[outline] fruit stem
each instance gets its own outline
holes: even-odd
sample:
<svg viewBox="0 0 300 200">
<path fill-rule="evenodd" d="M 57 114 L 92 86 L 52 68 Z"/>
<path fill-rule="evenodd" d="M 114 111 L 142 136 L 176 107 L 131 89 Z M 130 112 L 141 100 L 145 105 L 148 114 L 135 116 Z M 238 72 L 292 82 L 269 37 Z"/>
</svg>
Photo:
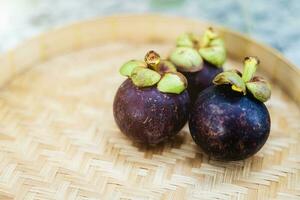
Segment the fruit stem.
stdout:
<svg viewBox="0 0 300 200">
<path fill-rule="evenodd" d="M 144 59 L 146 63 L 148 66 L 156 71 L 157 71 L 158 66 L 160 62 L 160 55 L 156 52 L 152 50 L 148 51 L 150 52 L 146 52 L 148 53 L 146 54 Z"/>
<path fill-rule="evenodd" d="M 257 67 L 258 63 L 259 65 L 259 60 L 255 57 L 246 57 L 244 61 L 244 70 L 242 76 L 242 78 L 245 83 L 250 81 L 253 77 L 256 71 Z"/>
</svg>

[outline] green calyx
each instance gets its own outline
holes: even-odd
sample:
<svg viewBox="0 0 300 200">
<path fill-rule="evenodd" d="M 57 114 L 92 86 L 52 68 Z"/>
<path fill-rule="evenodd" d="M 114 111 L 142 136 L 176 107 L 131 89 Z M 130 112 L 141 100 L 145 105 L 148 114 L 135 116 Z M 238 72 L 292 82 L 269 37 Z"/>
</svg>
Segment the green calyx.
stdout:
<svg viewBox="0 0 300 200">
<path fill-rule="evenodd" d="M 120 69 L 120 74 L 129 77 L 132 81 L 132 83 L 138 87 L 148 87 L 156 85 L 158 90 L 165 93 L 170 93 L 179 94 L 187 88 L 187 82 L 185 78 L 181 73 L 177 72 L 176 67 L 169 61 L 165 60 L 161 60 L 159 54 L 153 51 L 149 51 L 146 55 L 144 61 L 135 60 L 131 60 L 122 65 Z"/>
<path fill-rule="evenodd" d="M 210 47 L 199 49 L 199 54 L 206 60 L 210 63 L 220 68 L 224 63 L 226 59 L 226 52 L 224 47 L 218 46 L 212 46 Z"/>
<path fill-rule="evenodd" d="M 186 33 L 182 34 L 177 38 L 176 43 L 176 49 L 173 50 L 170 55 L 170 61 L 173 62 L 180 71 L 191 72 L 195 72 L 201 70 L 203 66 L 203 59 L 217 67 L 220 69 L 226 60 L 226 52 L 224 42 L 219 36 L 212 28 L 208 28 L 204 33 L 202 37 L 192 33 Z"/>
<path fill-rule="evenodd" d="M 175 64 L 179 70 L 189 72 L 195 72 L 201 70 L 203 66 L 203 61 L 201 57 L 198 52 L 194 49 L 189 47 L 178 47 L 173 51 L 172 51 L 169 58 L 171 62 Z"/>
<path fill-rule="evenodd" d="M 176 41 L 176 46 L 179 47 L 188 47 L 198 49 L 200 44 L 201 38 L 199 36 L 192 33 L 184 33 L 180 35 L 179 35 Z"/>
<path fill-rule="evenodd" d="M 201 39 L 201 47 L 205 47 L 210 45 L 211 42 L 219 37 L 217 33 L 214 31 L 212 27 L 210 27 L 206 29 Z"/>
<path fill-rule="evenodd" d="M 121 75 L 130 77 L 133 70 L 137 67 L 144 67 L 146 68 L 147 66 L 145 62 L 138 60 L 131 60 L 122 65 L 119 71 Z"/>
<path fill-rule="evenodd" d="M 271 94 L 271 90 L 270 86 L 267 81 L 260 77 L 254 75 L 256 71 L 259 61 L 257 58 L 253 57 L 246 57 L 244 61 L 244 70 L 242 74 L 241 74 L 237 71 L 231 70 L 233 71 L 226 71 L 219 74 L 214 78 L 213 83 L 216 85 L 231 84 L 233 90 L 238 92 L 242 92 L 245 96 L 248 90 L 253 96 L 253 97 L 262 102 L 266 101 L 270 98 Z"/>
<path fill-rule="evenodd" d="M 162 60 L 157 66 L 156 71 L 162 75 L 169 72 L 177 72 L 176 68 L 173 63 L 170 63 L 172 62 L 166 60 Z"/>
<path fill-rule="evenodd" d="M 217 67 L 222 67 L 226 60 L 226 51 L 225 47 L 224 42 L 219 36 L 212 28 L 208 28 L 205 32 L 202 38 L 200 46 L 199 53 L 201 55 L 203 59 Z"/>
<path fill-rule="evenodd" d="M 216 85 L 231 84 L 234 91 L 243 92 L 243 94 L 246 94 L 246 87 L 244 82 L 240 76 L 234 71 L 227 71 L 220 73 L 214 78 L 213 83 Z"/>
<path fill-rule="evenodd" d="M 190 37 L 188 33 L 184 33 L 184 34 L 179 35 L 177 39 L 176 40 L 176 46 L 181 47 L 191 47 L 191 49 L 194 45 L 193 42 Z"/>
<path fill-rule="evenodd" d="M 252 81 L 246 83 L 246 85 L 247 89 L 251 92 L 254 97 L 260 101 L 263 102 L 267 101 L 271 96 L 271 88 L 268 82 L 262 78 L 260 77 L 254 77 Z"/>
<path fill-rule="evenodd" d="M 169 93 L 180 94 L 187 86 L 187 81 L 185 77 L 181 74 L 177 72 L 178 73 L 166 73 L 162 78 L 158 84 L 157 87 L 158 90 L 162 92 Z"/>
<path fill-rule="evenodd" d="M 155 85 L 160 79 L 161 77 L 161 75 L 157 72 L 153 70 L 146 68 L 140 67 L 138 67 L 134 69 L 131 74 L 131 79 L 134 84 L 139 87 L 147 87 Z"/>
</svg>

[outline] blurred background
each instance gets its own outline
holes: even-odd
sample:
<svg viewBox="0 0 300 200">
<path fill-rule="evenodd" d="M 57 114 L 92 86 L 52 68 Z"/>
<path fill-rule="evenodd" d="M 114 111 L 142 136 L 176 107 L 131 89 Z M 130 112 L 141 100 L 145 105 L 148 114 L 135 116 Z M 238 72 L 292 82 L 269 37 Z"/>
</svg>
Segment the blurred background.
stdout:
<svg viewBox="0 0 300 200">
<path fill-rule="evenodd" d="M 197 0 L 0 0 L 0 53 L 4 51 L 12 48 L 25 39 L 38 34 L 41 32 L 80 20 L 96 17 L 116 14 L 137 13 L 160 13 L 170 15 L 182 16 L 199 19 L 207 20 L 246 34 L 257 40 L 275 48 L 280 51 L 293 63 L 300 66 L 300 51 L 298 47 L 300 46 L 300 0 Z"/>
</svg>

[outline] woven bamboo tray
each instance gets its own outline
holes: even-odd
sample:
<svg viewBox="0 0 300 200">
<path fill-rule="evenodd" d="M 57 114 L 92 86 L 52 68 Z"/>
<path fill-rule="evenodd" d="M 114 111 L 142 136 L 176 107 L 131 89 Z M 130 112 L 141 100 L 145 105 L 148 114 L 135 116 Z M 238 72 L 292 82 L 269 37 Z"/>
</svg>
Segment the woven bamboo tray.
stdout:
<svg viewBox="0 0 300 200">
<path fill-rule="evenodd" d="M 112 101 L 117 88 L 124 79 L 118 72 L 118 68 L 123 62 L 133 58 L 142 58 L 147 50 L 153 49 L 166 56 L 173 46 L 176 36 L 185 31 L 201 32 L 209 25 L 202 22 L 179 18 L 149 15 L 138 16 L 120 16 L 97 19 L 76 24 L 47 33 L 24 43 L 16 49 L 0 56 L 1 83 L 0 99 L 0 199 L 182 199 L 300 199 L 300 96 L 299 71 L 276 52 L 234 32 L 220 28 L 219 29 L 225 39 L 229 54 L 229 58 L 226 64 L 226 68 L 239 67 L 244 56 L 257 54 L 261 61 L 260 70 L 272 83 L 273 94 L 271 100 L 266 103 L 271 115 L 272 127 L 270 136 L 265 146 L 255 156 L 243 161 L 233 162 L 222 162 L 210 159 L 202 153 L 192 140 L 187 127 L 182 130 L 179 136 L 168 142 L 153 148 L 147 148 L 133 143 L 120 133 L 114 122 L 112 112 Z"/>
</svg>

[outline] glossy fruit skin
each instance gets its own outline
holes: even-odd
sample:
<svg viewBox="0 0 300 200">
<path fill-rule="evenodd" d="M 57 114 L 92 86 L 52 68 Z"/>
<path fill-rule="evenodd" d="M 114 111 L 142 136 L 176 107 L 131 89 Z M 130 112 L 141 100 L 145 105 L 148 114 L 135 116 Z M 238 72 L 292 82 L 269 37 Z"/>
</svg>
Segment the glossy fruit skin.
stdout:
<svg viewBox="0 0 300 200">
<path fill-rule="evenodd" d="M 191 102 L 194 102 L 196 99 L 199 93 L 208 87 L 212 85 L 213 85 L 212 81 L 216 75 L 224 71 L 223 70 L 222 68 L 218 68 L 215 66 L 205 61 L 204 60 L 203 67 L 200 71 L 194 72 L 187 72 L 179 71 L 186 77 L 188 81 L 188 87 L 187 89 L 190 96 Z"/>
<path fill-rule="evenodd" d="M 190 132 L 194 140 L 202 149 L 205 153 L 217 159 L 229 161 L 245 159 L 253 155 L 260 150 L 265 143 L 269 135 L 270 129 L 270 118 L 269 113 L 265 105 L 249 95 L 244 95 L 241 93 L 234 91 L 227 85 L 221 86 L 212 86 L 203 91 L 198 97 L 192 108 L 189 123 Z"/>
<path fill-rule="evenodd" d="M 171 94 L 163 93 L 157 90 L 156 87 L 139 88 L 134 85 L 130 79 L 126 79 L 119 88 L 114 99 L 113 112 L 115 120 L 118 126 L 123 133 L 136 142 L 152 145 L 157 144 L 177 134 L 183 127 L 186 123 L 189 115 L 190 103 L 188 92 L 186 90 L 180 94 Z"/>
</svg>

